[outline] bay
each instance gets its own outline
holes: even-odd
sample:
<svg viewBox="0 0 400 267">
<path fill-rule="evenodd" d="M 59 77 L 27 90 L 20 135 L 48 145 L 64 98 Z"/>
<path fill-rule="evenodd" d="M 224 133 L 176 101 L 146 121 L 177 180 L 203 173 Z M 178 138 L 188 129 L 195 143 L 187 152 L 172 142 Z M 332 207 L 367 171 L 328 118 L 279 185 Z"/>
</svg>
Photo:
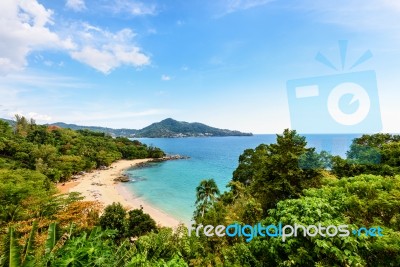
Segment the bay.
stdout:
<svg viewBox="0 0 400 267">
<path fill-rule="evenodd" d="M 151 163 L 149 167 L 131 169 L 126 172 L 134 182 L 123 185 L 136 196 L 142 198 L 150 204 L 186 223 L 190 221 L 194 210 L 195 190 L 202 179 L 214 178 L 221 191 L 226 190 L 226 186 L 232 177 L 232 173 L 237 167 L 240 154 L 247 148 L 254 148 L 263 143 L 268 144 L 276 142 L 276 135 L 255 135 L 247 137 L 208 137 L 200 138 L 196 137 L 190 138 L 142 138 L 136 139 L 148 145 L 159 147 L 169 154 L 177 154 L 190 157 L 189 159 L 175 160 L 157 163 Z M 324 150 L 336 155 L 344 157 L 353 139 L 360 135 L 305 135 L 308 142 L 308 147 L 314 147 L 319 151 Z"/>
</svg>

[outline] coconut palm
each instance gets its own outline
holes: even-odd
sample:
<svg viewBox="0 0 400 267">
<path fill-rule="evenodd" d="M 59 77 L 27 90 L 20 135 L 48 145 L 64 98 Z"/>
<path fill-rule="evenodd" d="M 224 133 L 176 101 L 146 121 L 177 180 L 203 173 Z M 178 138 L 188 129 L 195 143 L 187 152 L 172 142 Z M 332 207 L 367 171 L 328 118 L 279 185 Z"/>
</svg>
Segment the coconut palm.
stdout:
<svg viewBox="0 0 400 267">
<path fill-rule="evenodd" d="M 210 179 L 206 180 L 206 179 L 200 182 L 199 186 L 196 187 L 196 200 L 195 204 L 197 205 L 197 209 L 200 213 L 202 218 L 204 215 L 204 213 L 207 208 L 215 201 L 220 192 L 216 184 L 214 179 Z"/>
</svg>

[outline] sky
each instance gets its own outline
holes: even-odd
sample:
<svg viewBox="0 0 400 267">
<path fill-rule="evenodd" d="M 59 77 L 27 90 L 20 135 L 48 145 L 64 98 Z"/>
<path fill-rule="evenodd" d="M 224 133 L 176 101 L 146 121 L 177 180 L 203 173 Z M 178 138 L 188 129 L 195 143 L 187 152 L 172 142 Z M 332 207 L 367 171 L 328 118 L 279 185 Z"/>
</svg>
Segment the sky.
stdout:
<svg viewBox="0 0 400 267">
<path fill-rule="evenodd" d="M 182 121 L 201 122 L 215 127 L 257 133 L 280 133 L 285 128 L 294 127 L 293 114 L 304 114 L 304 121 L 325 121 L 327 100 L 323 93 L 301 108 L 290 101 L 287 85 L 288 81 L 330 76 L 350 73 L 350 82 L 358 83 L 370 93 L 370 104 L 381 119 L 383 132 L 399 132 L 400 94 L 400 2 L 393 0 L 353 0 L 323 1 L 301 0 L 236 0 L 194 1 L 181 0 L 159 1 L 145 0 L 0 0 L 0 117 L 11 119 L 16 113 L 34 119 L 39 123 L 63 122 L 85 125 L 138 129 L 169 117 Z M 355 79 L 353 73 L 373 70 L 375 86 Z M 353 68 L 354 63 L 364 54 L 369 55 L 365 60 Z M 367 116 L 365 122 L 376 123 Z M 315 59 L 321 54 L 325 61 Z"/>
</svg>

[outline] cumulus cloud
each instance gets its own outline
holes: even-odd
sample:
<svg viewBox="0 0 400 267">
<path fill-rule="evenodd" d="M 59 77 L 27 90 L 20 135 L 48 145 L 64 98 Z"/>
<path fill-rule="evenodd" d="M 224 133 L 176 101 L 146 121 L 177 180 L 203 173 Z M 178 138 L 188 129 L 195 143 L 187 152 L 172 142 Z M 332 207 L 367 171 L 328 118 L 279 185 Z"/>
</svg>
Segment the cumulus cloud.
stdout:
<svg viewBox="0 0 400 267">
<path fill-rule="evenodd" d="M 54 48 L 71 49 L 74 45 L 70 39 L 61 40 L 57 34 L 49 29 L 48 26 L 53 24 L 52 17 L 53 12 L 37 2 L 36 0 L 29 1 L 19 0 L 2 0 L 0 3 L 0 74 L 6 74 L 12 71 L 23 69 L 27 64 L 26 58 L 29 53 L 34 50 L 49 48 Z"/>
<path fill-rule="evenodd" d="M 20 110 L 13 110 L 8 112 L 6 116 L 2 115 L 10 119 L 14 119 L 16 114 L 17 115 L 23 116 L 29 120 L 30 119 L 32 119 L 36 121 L 41 123 L 51 121 L 52 119 L 52 117 L 48 115 L 44 114 L 40 114 L 36 112 L 24 112 Z M 0 113 L 1 115 L 1 111 Z"/>
<path fill-rule="evenodd" d="M 79 30 L 76 31 L 76 36 L 79 41 L 77 44 L 78 48 L 70 52 L 71 57 L 94 68 L 99 71 L 105 74 L 109 73 L 114 69 L 122 65 L 129 65 L 137 67 L 148 65 L 150 61 L 149 57 L 142 52 L 139 47 L 132 42 L 135 35 L 130 29 L 124 29 L 115 33 L 87 24 L 78 25 Z"/>
<path fill-rule="evenodd" d="M 28 112 L 26 116 L 27 118 L 31 118 L 35 120 L 42 121 L 49 121 L 53 118 L 51 116 L 44 114 L 39 114 L 35 112 Z"/>
<path fill-rule="evenodd" d="M 86 7 L 84 0 L 67 0 L 66 5 L 66 7 L 75 11 L 81 11 L 87 8 Z"/>
<path fill-rule="evenodd" d="M 161 80 L 166 81 L 172 80 L 171 79 L 171 77 L 167 75 L 163 74 L 161 77 Z"/>
<path fill-rule="evenodd" d="M 33 51 L 48 49 L 57 49 L 69 53 L 72 58 L 86 64 L 103 73 L 107 74 L 116 68 L 122 65 L 130 65 L 136 67 L 144 66 L 150 63 L 150 60 L 133 41 L 135 35 L 131 29 L 125 29 L 115 32 L 108 31 L 85 23 L 76 23 L 72 25 L 65 26 L 58 32 L 52 31 L 52 25 L 54 25 L 52 10 L 46 8 L 36 0 L 0 0 L 0 74 L 7 74 L 13 71 L 18 71 L 23 69 L 28 65 L 27 56 Z M 84 4 L 83 0 L 67 0 L 67 6 L 76 10 L 84 8 Z"/>
<path fill-rule="evenodd" d="M 0 117 L 3 118 L 14 119 L 16 114 L 22 115 L 29 119 L 31 118 L 39 121 L 43 122 L 51 120 L 50 116 L 41 112 L 25 111 L 28 110 L 33 110 L 29 107 L 32 103 L 32 100 L 35 101 L 31 96 L 30 100 L 28 97 L 24 97 L 27 91 L 23 89 L 16 89 L 2 84 L 0 91 L 0 98 L 7 101 L 3 101 L 3 105 L 0 106 Z M 40 109 L 45 105 L 40 105 L 36 108 Z"/>
</svg>

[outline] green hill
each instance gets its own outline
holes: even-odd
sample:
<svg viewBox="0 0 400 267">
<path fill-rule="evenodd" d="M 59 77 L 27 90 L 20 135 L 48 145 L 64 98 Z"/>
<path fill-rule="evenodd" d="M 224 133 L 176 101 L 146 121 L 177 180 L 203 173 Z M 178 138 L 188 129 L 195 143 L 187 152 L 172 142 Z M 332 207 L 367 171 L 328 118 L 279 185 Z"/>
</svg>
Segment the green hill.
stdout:
<svg viewBox="0 0 400 267">
<path fill-rule="evenodd" d="M 96 126 L 82 126 L 74 124 L 68 124 L 61 122 L 58 122 L 50 124 L 47 125 L 53 126 L 57 126 L 63 128 L 69 128 L 73 130 L 85 130 L 85 129 L 96 132 L 102 132 L 113 136 L 130 137 L 134 137 L 137 130 L 133 129 L 116 129 L 104 127 Z"/>
<path fill-rule="evenodd" d="M 238 131 L 234 131 L 225 129 L 220 129 L 208 126 L 204 124 L 195 122 L 194 123 L 190 123 L 182 121 L 178 121 L 168 118 L 160 122 L 154 123 L 142 129 L 137 131 L 136 136 L 137 137 L 187 137 L 194 136 L 198 137 L 203 136 L 251 136 L 251 133 L 243 133 Z"/>
</svg>

